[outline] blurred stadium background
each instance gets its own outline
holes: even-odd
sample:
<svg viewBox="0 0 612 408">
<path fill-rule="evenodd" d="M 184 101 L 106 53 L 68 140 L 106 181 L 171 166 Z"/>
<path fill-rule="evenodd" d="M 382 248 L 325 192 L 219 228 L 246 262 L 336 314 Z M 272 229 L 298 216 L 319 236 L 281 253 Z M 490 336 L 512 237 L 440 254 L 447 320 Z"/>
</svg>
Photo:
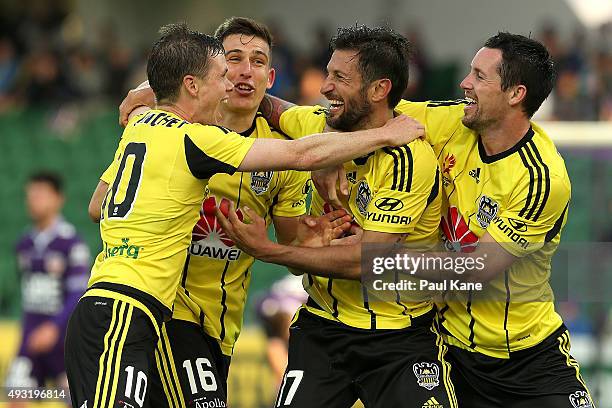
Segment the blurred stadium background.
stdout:
<svg viewBox="0 0 612 408">
<path fill-rule="evenodd" d="M 572 207 L 562 241 L 575 243 L 612 242 L 612 3 L 608 0 L 547 0 L 481 1 L 354 0 L 350 2 L 259 0 L 173 2 L 151 1 L 40 0 L 0 0 L 0 232 L 0 384 L 19 340 L 20 291 L 13 244 L 27 226 L 23 186 L 29 174 L 38 169 L 53 169 L 65 176 L 67 196 L 64 216 L 78 228 L 94 254 L 101 248 L 97 228 L 87 217 L 87 203 L 101 173 L 111 158 L 122 130 L 117 124 L 117 107 L 127 90 L 145 79 L 146 55 L 160 25 L 182 19 L 200 31 L 211 32 L 225 17 L 241 15 L 263 20 L 273 28 L 276 44 L 272 58 L 278 74 L 272 93 L 304 105 L 322 102 L 318 91 L 327 59 L 327 42 L 337 26 L 358 23 L 377 24 L 387 23 L 410 38 L 416 50 L 411 68 L 411 82 L 405 97 L 413 100 L 450 99 L 461 95 L 458 86 L 473 54 L 483 40 L 501 29 L 527 34 L 544 41 L 555 58 L 559 71 L 557 87 L 536 117 L 556 140 L 565 161 L 573 184 Z M 584 373 L 600 408 L 612 408 L 612 269 L 609 258 L 602 271 L 603 297 L 589 301 L 588 293 L 580 299 L 565 298 L 558 306 L 572 332 L 574 356 L 581 362 Z M 238 344 L 230 375 L 230 404 L 235 408 L 271 406 L 275 393 L 264 353 L 265 338 L 254 317 L 252 306 L 245 315 L 246 329 Z M 259 263 L 254 267 L 250 303 L 286 272 L 281 268 Z M 589 272 L 593 265 L 586 261 L 571 265 L 573 277 Z M 581 285 L 580 279 L 560 283 L 566 286 Z"/>
</svg>

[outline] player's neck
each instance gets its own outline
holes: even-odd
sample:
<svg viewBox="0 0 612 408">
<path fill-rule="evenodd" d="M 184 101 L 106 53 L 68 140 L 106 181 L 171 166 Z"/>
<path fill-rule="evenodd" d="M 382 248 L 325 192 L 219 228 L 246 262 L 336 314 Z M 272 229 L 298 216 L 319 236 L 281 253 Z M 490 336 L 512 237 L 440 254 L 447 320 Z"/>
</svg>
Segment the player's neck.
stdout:
<svg viewBox="0 0 612 408">
<path fill-rule="evenodd" d="M 54 214 L 49 216 L 48 216 L 34 221 L 34 225 L 37 230 L 40 231 L 44 231 L 48 229 L 55 223 L 58 218 L 58 214 Z"/>
<path fill-rule="evenodd" d="M 358 129 L 353 130 L 365 130 L 369 129 L 378 128 L 382 126 L 394 116 L 393 110 L 386 108 L 378 109 L 374 108 L 370 114 L 359 124 Z"/>
<path fill-rule="evenodd" d="M 231 110 L 224 106 L 220 109 L 222 116 L 221 122 L 220 124 L 225 127 L 230 129 L 235 132 L 240 133 L 245 131 L 249 129 L 252 125 L 254 120 L 257 113 L 257 108 L 251 111 L 237 111 Z"/>
<path fill-rule="evenodd" d="M 165 103 L 156 105 L 156 109 L 163 110 L 172 113 L 189 122 L 194 123 L 194 112 L 190 112 L 189 110 L 175 104 Z"/>
<path fill-rule="evenodd" d="M 507 117 L 507 118 L 480 132 L 480 137 L 487 155 L 491 156 L 508 150 L 517 144 L 525 135 L 530 128 L 530 124 L 529 120 L 523 117 L 521 118 L 515 118 Z"/>
</svg>

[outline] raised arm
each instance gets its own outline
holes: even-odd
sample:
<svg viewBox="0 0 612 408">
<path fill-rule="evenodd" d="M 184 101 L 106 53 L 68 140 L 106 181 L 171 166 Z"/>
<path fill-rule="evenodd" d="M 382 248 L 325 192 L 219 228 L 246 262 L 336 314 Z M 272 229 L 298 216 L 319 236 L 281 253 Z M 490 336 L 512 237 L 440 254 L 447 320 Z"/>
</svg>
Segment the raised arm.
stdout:
<svg viewBox="0 0 612 408">
<path fill-rule="evenodd" d="M 283 112 L 296 105 L 277 97 L 266 94 L 263 99 L 260 105 L 259 109 L 263 116 L 271 126 L 280 129 L 280 118 Z"/>
<path fill-rule="evenodd" d="M 239 166 L 237 171 L 274 170 L 292 169 L 299 170 L 312 170 L 319 169 L 342 163 L 367 154 L 386 146 L 399 146 L 404 145 L 424 135 L 424 127 L 417 121 L 404 115 L 390 119 L 383 127 L 353 132 L 318 134 L 291 141 L 272 139 L 257 139 Z"/>
</svg>

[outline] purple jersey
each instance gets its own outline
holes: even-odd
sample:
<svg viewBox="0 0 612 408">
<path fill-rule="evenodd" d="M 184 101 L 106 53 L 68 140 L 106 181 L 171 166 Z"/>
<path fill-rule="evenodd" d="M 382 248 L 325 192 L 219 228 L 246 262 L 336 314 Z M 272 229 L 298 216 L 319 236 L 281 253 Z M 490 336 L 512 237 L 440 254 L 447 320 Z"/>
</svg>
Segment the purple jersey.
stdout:
<svg viewBox="0 0 612 408">
<path fill-rule="evenodd" d="M 18 262 L 22 283 L 23 335 L 25 343 L 32 330 L 45 321 L 53 320 L 64 333 L 70 314 L 86 288 L 90 267 L 90 257 L 88 248 L 77 235 L 74 227 L 59 217 L 52 226 L 44 231 L 31 230 L 18 243 L 16 249 Z"/>
<path fill-rule="evenodd" d="M 7 386 L 44 386 L 46 379 L 57 379 L 64 371 L 64 335 L 69 317 L 86 288 L 90 267 L 90 257 L 88 248 L 77 235 L 74 227 L 59 217 L 52 226 L 43 231 L 33 230 L 24 235 L 15 247 L 22 284 L 23 334 L 19 353 L 11 365 L 6 381 Z M 54 347 L 48 353 L 33 355 L 28 354 L 27 345 L 32 332 L 41 324 L 50 320 L 58 325 L 61 335 Z"/>
</svg>

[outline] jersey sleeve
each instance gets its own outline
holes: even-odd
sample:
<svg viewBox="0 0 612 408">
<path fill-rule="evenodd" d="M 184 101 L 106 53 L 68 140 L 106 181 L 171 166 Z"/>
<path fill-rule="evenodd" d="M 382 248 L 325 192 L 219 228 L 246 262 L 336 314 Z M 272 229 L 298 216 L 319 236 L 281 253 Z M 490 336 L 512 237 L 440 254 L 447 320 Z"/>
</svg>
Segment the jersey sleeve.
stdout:
<svg viewBox="0 0 612 408">
<path fill-rule="evenodd" d="M 325 108 L 318 106 L 294 106 L 281 114 L 280 123 L 281 131 L 293 139 L 297 139 L 311 134 L 323 132 L 325 125 Z"/>
<path fill-rule="evenodd" d="M 119 146 L 115 152 L 113 160 L 107 168 L 100 177 L 100 180 L 110 185 L 113 182 L 118 170 L 120 164 L 121 158 L 122 146 L 123 142 L 120 140 Z"/>
<path fill-rule="evenodd" d="M 186 160 L 189 168 L 192 174 L 199 179 L 207 179 L 218 173 L 222 173 L 233 174 L 239 166 L 245 157 L 256 139 L 244 137 L 234 132 L 219 126 L 211 126 L 195 124 L 191 124 L 186 130 L 184 138 Z"/>
<path fill-rule="evenodd" d="M 363 226 L 364 230 L 393 233 L 408 234 L 412 232 L 428 204 L 439 194 L 440 184 L 437 163 L 433 154 L 423 154 L 423 150 L 413 144 L 396 148 L 384 148 L 385 155 L 380 159 L 379 167 L 387 169 L 381 179 L 381 186 L 372 197 L 367 207 L 367 215 Z"/>
<path fill-rule="evenodd" d="M 544 178 L 538 178 L 531 180 L 528 176 L 522 178 L 523 182 L 516 187 L 517 192 L 508 208 L 502 209 L 496 218 L 492 221 L 487 230 L 494 240 L 515 257 L 522 257 L 540 249 L 546 243 L 556 239 L 566 221 L 571 191 L 569 181 L 566 177 L 558 176 L 551 176 L 549 181 Z"/>
<path fill-rule="evenodd" d="M 443 145 L 453 134 L 458 127 L 462 126 L 461 119 L 463 116 L 463 108 L 465 104 L 463 100 L 445 101 L 411 102 L 405 100 L 401 100 L 395 109 L 399 112 L 415 119 L 425 125 L 426 139 L 431 145 Z"/>
<path fill-rule="evenodd" d="M 277 202 L 273 207 L 272 214 L 276 216 L 289 217 L 293 217 L 300 216 L 306 213 L 306 203 L 308 194 L 311 189 L 310 172 L 289 170 L 285 172 L 283 183 L 277 196 Z"/>
</svg>

